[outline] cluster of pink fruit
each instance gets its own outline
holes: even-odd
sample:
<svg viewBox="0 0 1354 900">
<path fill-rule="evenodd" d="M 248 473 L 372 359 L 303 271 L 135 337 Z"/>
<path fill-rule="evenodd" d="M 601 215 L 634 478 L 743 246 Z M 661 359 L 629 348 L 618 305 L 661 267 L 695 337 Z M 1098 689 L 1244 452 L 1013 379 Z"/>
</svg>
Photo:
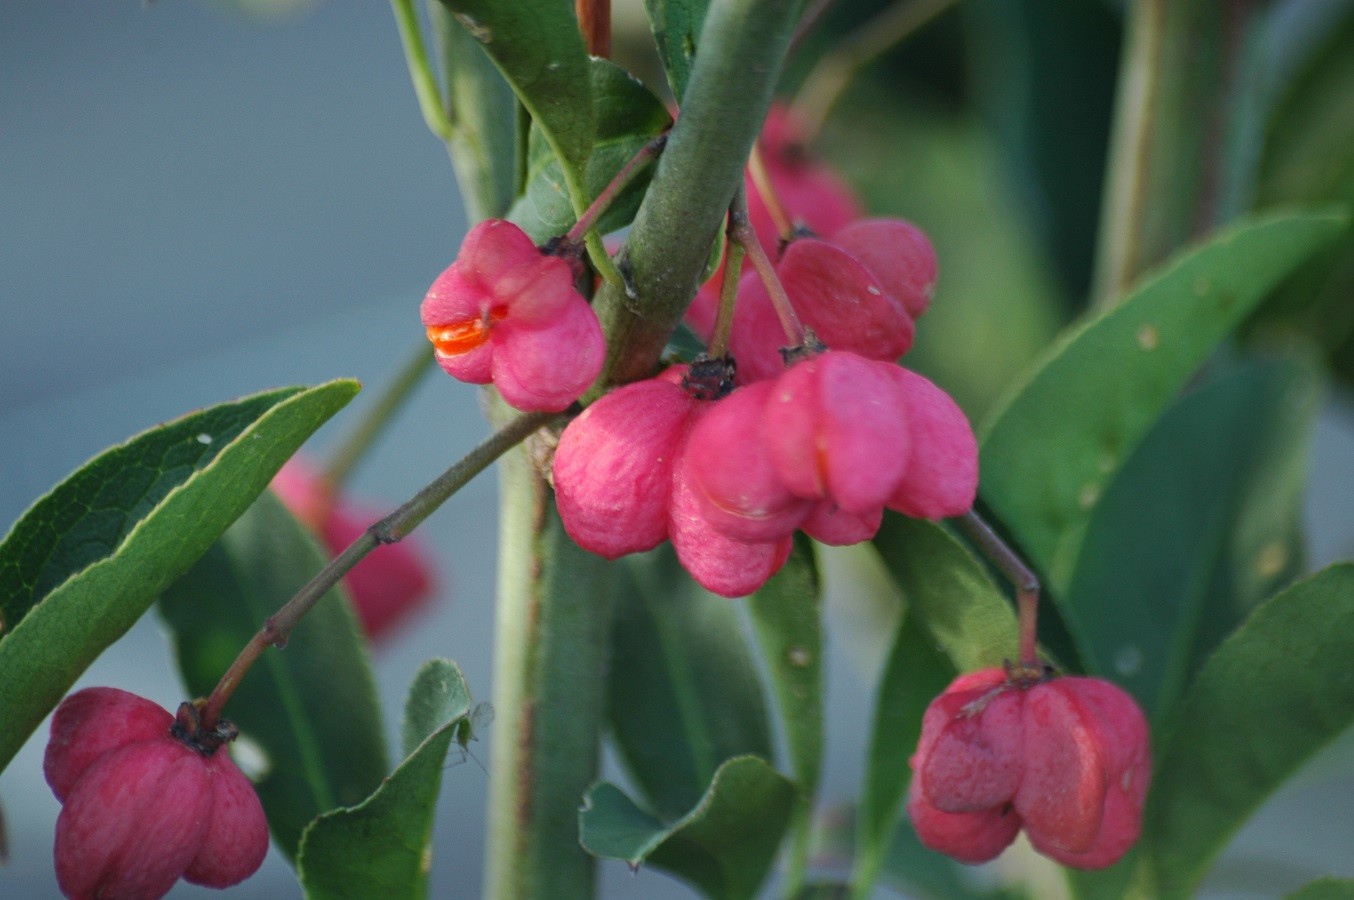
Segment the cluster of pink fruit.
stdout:
<svg viewBox="0 0 1354 900">
<path fill-rule="evenodd" d="M 761 141 L 761 170 L 768 197 L 748 178 L 748 219 L 761 245 L 779 248 L 774 279 L 808 332 L 795 335 L 761 271 L 739 281 L 728 345 L 733 357 L 673 366 L 651 379 L 620 386 L 593 403 L 562 431 L 552 466 L 561 521 L 578 545 L 611 559 L 669 541 L 696 581 L 715 593 L 734 597 L 755 591 L 785 562 L 797 528 L 826 544 L 852 544 L 874 536 L 885 509 L 934 520 L 966 513 L 976 497 L 977 445 L 963 412 L 940 388 L 896 363 L 909 348 L 936 279 L 936 258 L 923 232 L 901 220 L 863 219 L 845 184 L 798 149 L 792 121 L 774 110 Z M 1146 723 L 1128 694 L 1097 678 L 1034 678 L 993 668 L 960 677 L 926 710 L 908 811 L 922 843 L 967 863 L 991 860 L 1024 828 L 1036 848 L 1064 864 L 1092 869 L 1113 863 L 1136 841 L 1150 770 Z M 267 824 L 256 794 L 222 747 L 234 734 L 227 725 L 204 732 L 190 703 L 175 717 L 152 702 L 111 688 L 94 688 L 69 696 L 54 715 L 44 770 L 62 808 L 55 852 L 59 883 L 69 897 L 162 896 L 178 878 L 221 888 L 255 872 L 267 850 Z M 494 384 L 506 402 L 521 410 L 563 411 L 598 379 L 606 352 L 602 328 L 575 284 L 581 272 L 570 250 L 541 250 L 512 223 L 493 219 L 471 230 L 455 263 L 435 281 L 421 314 L 441 367 L 462 381 Z M 376 636 L 428 590 L 427 569 L 398 545 L 348 577 L 368 634 Z M 337 552 L 361 532 L 358 518 L 329 502 L 313 477 L 292 467 L 273 484 L 286 503 Z M 696 297 L 687 320 L 707 341 L 714 336 L 719 276 Z"/>
<path fill-rule="evenodd" d="M 934 383 L 895 364 L 912 345 L 916 320 L 927 308 L 936 276 L 935 255 L 923 232 L 903 220 L 858 219 L 858 205 L 839 179 L 795 149 L 787 116 L 775 111 L 759 150 L 769 179 L 768 200 L 749 177 L 749 219 L 762 244 L 782 248 L 775 274 L 810 336 L 787 334 L 766 282 L 751 271 L 739 283 L 728 345 L 737 368 L 722 360 L 672 368 L 651 379 L 622 386 L 592 404 L 561 433 L 552 471 L 561 520 L 578 545 L 611 559 L 671 541 L 683 565 L 701 585 L 723 596 L 742 596 L 759 588 L 785 561 L 796 528 L 829 545 L 859 543 L 876 533 L 885 508 L 933 519 L 963 514 L 973 503 L 977 482 L 977 445 L 963 411 Z M 596 380 L 606 347 L 595 317 L 574 284 L 578 273 L 566 258 L 536 247 L 515 225 L 498 219 L 475 227 L 454 264 L 437 279 L 422 305 L 422 317 L 442 368 L 463 381 L 494 384 L 507 402 L 523 410 L 563 410 Z M 709 339 L 718 303 L 718 275 L 695 300 L 688 320 Z M 775 227 L 783 203 L 796 216 L 797 230 L 783 235 Z"/>
</svg>

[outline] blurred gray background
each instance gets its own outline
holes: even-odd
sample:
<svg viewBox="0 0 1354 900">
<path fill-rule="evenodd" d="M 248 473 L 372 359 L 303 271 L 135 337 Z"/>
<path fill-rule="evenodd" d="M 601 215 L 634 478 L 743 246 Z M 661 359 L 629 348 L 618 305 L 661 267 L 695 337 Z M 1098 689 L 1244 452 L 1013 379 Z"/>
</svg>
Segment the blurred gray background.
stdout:
<svg viewBox="0 0 1354 900">
<path fill-rule="evenodd" d="M 351 375 L 378 384 L 422 338 L 416 307 L 429 282 L 451 259 L 465 227 L 449 164 L 418 114 L 388 4 L 334 1 L 271 24 L 201 2 L 109 0 L 10 0 L 0 10 L 0 530 L 61 477 L 110 444 L 191 409 L 268 387 Z M 425 525 L 418 536 L 437 553 L 442 589 L 435 611 L 379 648 L 375 666 L 393 735 L 407 684 L 422 659 L 439 654 L 457 659 L 479 699 L 490 695 L 495 516 L 493 480 L 480 478 Z M 1354 876 L 1354 824 L 1349 819 L 1354 751 L 1346 735 L 1243 832 L 1210 881 L 1211 896 L 1268 896 L 1332 869 Z M 860 603 L 861 561 L 846 554 L 828 565 L 833 630 L 827 800 L 845 804 L 859 781 L 881 625 L 879 608 Z M 474 391 L 439 376 L 427 380 L 353 485 L 368 500 L 393 506 L 476 443 L 486 431 Z M 42 779 L 40 734 L 0 776 L 0 799 L 9 835 L 10 864 L 0 871 L 0 897 L 57 897 L 50 856 L 57 805 Z M 486 776 L 474 763 L 448 769 L 437 823 L 433 897 L 478 897 Z M 1354 414 L 1332 404 L 1319 429 L 1310 515 L 1315 563 L 1348 556 L 1354 544 L 1347 499 L 1354 496 Z M 109 684 L 144 694 L 172 708 L 182 697 L 157 621 L 151 615 L 94 665 L 79 685 Z M 602 864 L 606 897 L 691 897 L 663 875 Z M 288 865 L 275 855 L 234 896 L 281 897 L 300 895 Z M 330 425 L 313 442 L 319 452 L 338 430 Z M 203 893 L 181 884 L 176 896 Z"/>
</svg>

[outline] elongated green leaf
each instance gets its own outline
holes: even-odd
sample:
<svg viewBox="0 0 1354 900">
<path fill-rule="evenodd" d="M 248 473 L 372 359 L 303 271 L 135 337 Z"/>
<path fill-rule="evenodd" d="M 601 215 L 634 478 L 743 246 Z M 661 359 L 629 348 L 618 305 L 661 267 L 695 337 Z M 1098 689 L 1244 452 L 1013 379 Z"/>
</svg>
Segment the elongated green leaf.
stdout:
<svg viewBox="0 0 1354 900">
<path fill-rule="evenodd" d="M 0 758 L 0 770 L 86 667 L 143 614 L 162 590 L 189 567 L 247 507 L 301 443 L 358 392 L 358 384 L 343 379 L 312 388 L 286 388 L 215 406 L 150 430 L 96 457 L 52 490 L 21 517 L 0 546 Z"/>
<path fill-rule="evenodd" d="M 405 711 L 406 751 L 407 757 L 367 800 L 354 807 L 324 813 L 307 827 L 301 840 L 298 867 L 303 888 L 309 898 L 343 898 L 362 897 L 415 900 L 426 896 L 435 806 L 442 780 L 444 761 L 458 726 L 471 710 L 471 698 L 459 668 L 451 660 L 431 659 L 421 667 L 412 684 Z"/>
<path fill-rule="evenodd" d="M 597 111 L 593 149 L 586 166 L 585 188 L 589 199 L 596 197 L 634 155 L 672 123 L 662 102 L 623 69 L 606 59 L 591 59 L 592 88 Z M 529 142 L 526 190 L 507 216 L 539 243 L 563 234 L 577 221 L 560 164 L 539 126 L 533 126 Z M 652 171 L 652 163 L 611 204 L 598 220 L 596 230 L 603 235 L 629 225 L 642 199 Z"/>
<path fill-rule="evenodd" d="M 1354 900 L 1354 879 L 1346 879 L 1331 877 L 1326 877 L 1310 883 L 1298 890 L 1286 895 L 1286 900 Z"/>
<path fill-rule="evenodd" d="M 645 6 L 673 96 L 680 101 L 684 94 L 709 0 L 645 0 Z"/>
<path fill-rule="evenodd" d="M 782 569 L 750 598 L 749 607 L 763 656 L 772 677 L 772 684 L 784 726 L 792 769 L 801 791 L 810 799 L 814 794 L 819 778 L 823 748 L 823 652 L 820 616 L 820 590 L 811 541 L 799 533 L 794 550 Z"/>
<path fill-rule="evenodd" d="M 1308 758 L 1354 722 L 1354 564 L 1339 564 L 1298 583 L 1258 608 L 1241 628 L 1214 652 L 1185 696 L 1150 790 L 1143 838 L 1153 861 L 1162 897 L 1190 894 L 1215 856 L 1248 816 Z"/>
<path fill-rule="evenodd" d="M 557 0 L 441 0 L 461 25 L 485 47 L 564 165 L 570 168 L 581 182 L 594 131 L 594 113 L 589 70 L 589 60 L 570 4 Z"/>
<path fill-rule="evenodd" d="M 1018 638 L 1014 610 L 967 548 L 937 524 L 887 513 L 874 542 L 888 570 L 908 604 L 908 616 L 916 616 L 955 670 L 962 672 L 1003 663 L 1017 654 Z"/>
<path fill-rule="evenodd" d="M 447 144 L 470 224 L 492 217 L 502 217 L 512 205 L 516 193 L 518 169 L 515 113 L 518 108 L 512 90 L 480 42 L 455 21 L 450 11 L 437 0 L 428 0 L 427 9 L 441 70 L 447 106 L 453 118 L 454 132 Z"/>
<path fill-rule="evenodd" d="M 360 629 L 341 586 L 330 591 L 297 627 L 284 650 L 269 649 L 239 685 L 225 713 L 265 754 L 268 764 L 256 787 L 280 849 L 294 858 L 303 829 L 315 816 L 340 806 L 359 803 L 374 790 L 388 770 L 373 679 Z M 327 560 L 313 539 L 271 493 L 265 493 L 160 600 L 160 613 L 172 629 L 179 668 L 191 692 L 204 696 L 263 622 L 309 580 Z"/>
<path fill-rule="evenodd" d="M 791 879 L 800 877 L 809 857 L 813 808 L 821 771 L 824 741 L 823 684 L 823 645 L 820 615 L 820 589 L 811 541 L 802 534 L 796 534 L 794 549 L 784 566 L 749 599 L 749 608 L 763 658 L 769 671 L 798 792 L 792 830 Z"/>
<path fill-rule="evenodd" d="M 878 687 L 865 780 L 858 813 L 857 849 L 853 883 L 857 896 L 862 896 L 873 884 L 882 864 L 896 853 L 890 848 L 911 774 L 908 761 L 920 737 L 922 717 L 931 700 L 940 694 L 957 673 L 952 663 L 938 651 L 934 640 L 918 616 L 905 611 Z M 927 605 L 925 598 L 917 598 L 919 608 Z"/>
<path fill-rule="evenodd" d="M 982 495 L 1057 590 L 1064 591 L 1070 579 L 1087 519 L 1115 473 L 1162 410 L 1229 331 L 1286 275 L 1340 232 L 1344 219 L 1337 215 L 1284 213 L 1248 220 L 1182 256 L 1134 289 L 1118 307 L 1095 319 L 1062 341 L 1034 374 L 991 419 L 982 442 Z"/>
<path fill-rule="evenodd" d="M 729 758 L 750 753 L 770 757 L 771 741 L 763 691 L 733 603 L 705 592 L 681 569 L 668 545 L 627 564 L 630 586 L 618 592 L 609 687 L 611 724 L 622 755 L 653 808 L 667 819 L 685 813 L 702 797 L 717 769 Z"/>
<path fill-rule="evenodd" d="M 1297 524 L 1318 387 L 1315 374 L 1304 365 L 1285 363 L 1251 364 L 1181 400 L 1160 420 L 1122 468 L 1091 517 L 1075 575 L 1061 609 L 1089 671 L 1111 675 L 1136 697 L 1152 719 L 1159 721 L 1203 659 L 1301 557 Z"/>
<path fill-rule="evenodd" d="M 585 850 L 599 857 L 621 859 L 636 867 L 646 861 L 695 885 L 708 897 L 724 900 L 753 897 L 775 858 L 794 800 L 794 785 L 757 757 L 737 757 L 721 765 L 699 803 L 670 826 L 640 809 L 619 788 L 603 781 L 588 791 L 580 817 L 580 836 Z"/>
</svg>

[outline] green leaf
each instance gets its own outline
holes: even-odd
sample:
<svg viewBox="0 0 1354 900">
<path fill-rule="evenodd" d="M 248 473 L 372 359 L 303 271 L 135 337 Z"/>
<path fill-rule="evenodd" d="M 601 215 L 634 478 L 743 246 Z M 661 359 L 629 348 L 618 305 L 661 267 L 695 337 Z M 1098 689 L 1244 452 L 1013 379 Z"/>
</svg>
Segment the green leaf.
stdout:
<svg viewBox="0 0 1354 900">
<path fill-rule="evenodd" d="M 1289 41 L 1298 48 L 1304 64 L 1287 86 L 1281 104 L 1269 124 L 1258 192 L 1263 203 L 1343 202 L 1348 209 L 1354 199 L 1354 6 L 1342 1 L 1344 11 L 1332 16 L 1338 3 L 1295 5 L 1293 12 L 1315 21 L 1289 23 L 1288 31 L 1311 35 L 1307 41 Z M 1348 227 L 1333 246 L 1316 255 L 1265 304 L 1250 324 L 1252 332 L 1260 335 L 1262 341 L 1272 341 L 1275 333 L 1299 331 L 1323 348 L 1335 370 L 1347 383 L 1354 382 L 1354 321 L 1348 299 L 1354 291 L 1354 227 Z"/>
<path fill-rule="evenodd" d="M 896 855 L 891 839 L 898 825 L 898 819 L 911 774 L 908 761 L 920 737 L 922 717 L 931 700 L 938 696 L 957 674 L 954 665 L 941 653 L 919 617 L 905 611 L 878 687 L 864 786 L 860 800 L 855 869 L 852 876 L 857 896 L 863 896 L 873 884 L 881 866 Z M 928 867 L 936 867 L 935 854 L 928 853 Z M 923 597 L 915 601 L 921 608 L 928 604 Z M 914 586 L 924 592 L 927 584 Z"/>
<path fill-rule="evenodd" d="M 1214 652 L 1185 696 L 1154 778 L 1144 822 L 1144 846 L 1151 852 L 1161 896 L 1192 894 L 1211 861 L 1254 810 L 1313 754 L 1354 722 L 1354 564 L 1334 565 L 1293 586 L 1258 608 L 1241 628 Z"/>
<path fill-rule="evenodd" d="M 587 163 L 584 183 L 588 200 L 597 197 L 621 169 L 643 147 L 672 124 L 665 106 L 644 86 L 623 69 L 606 59 L 591 59 L 592 90 L 598 113 L 592 151 Z M 564 234 L 577 221 L 562 168 L 539 126 L 533 126 L 529 140 L 526 190 L 507 216 L 539 243 Z M 595 226 L 601 235 L 612 232 L 629 225 L 643 197 L 652 173 L 652 163 L 610 204 Z"/>
<path fill-rule="evenodd" d="M 470 34 L 481 42 L 572 177 L 581 185 L 593 138 L 595 115 L 591 88 L 589 60 L 571 5 L 560 0 L 441 0 Z"/>
<path fill-rule="evenodd" d="M 1298 890 L 1286 895 L 1286 900 L 1354 900 L 1354 879 L 1326 877 L 1309 883 Z"/>
<path fill-rule="evenodd" d="M 651 553 L 627 560 L 616 603 L 609 689 L 610 720 L 621 754 L 654 809 L 665 818 L 680 815 L 697 803 L 720 765 L 730 758 L 747 753 L 770 757 L 771 739 L 763 692 L 734 604 L 705 592 L 682 570 L 668 544 Z"/>
<path fill-rule="evenodd" d="M 798 792 L 793 828 L 794 850 L 791 867 L 791 878 L 801 877 L 810 849 L 812 813 L 821 771 L 824 737 L 823 694 L 823 645 L 820 615 L 820 588 L 811 540 L 797 533 L 793 551 L 783 567 L 749 599 L 749 609 L 763 657 L 770 675 Z"/>
<path fill-rule="evenodd" d="M 1177 258 L 1163 270 L 1139 284 L 1121 304 L 1064 338 L 1035 373 L 990 420 L 981 447 L 982 497 L 1018 538 L 1020 545 L 1059 593 L 1069 584 L 1087 520 L 1113 476 L 1160 413 L 1224 337 L 1284 277 L 1340 232 L 1345 220 L 1337 215 L 1285 213 L 1250 219 Z"/>
<path fill-rule="evenodd" d="M 645 7 L 673 96 L 680 102 L 684 94 L 709 0 L 645 0 Z"/>
<path fill-rule="evenodd" d="M 41 498 L 16 522 L 0 549 L 0 770 L 95 657 L 129 629 L 167 585 L 184 572 L 248 506 L 305 439 L 357 393 L 358 383 L 342 379 L 312 388 L 284 388 L 215 406 L 152 429 L 96 457 Z"/>
<path fill-rule="evenodd" d="M 455 21 L 449 10 L 436 0 L 427 2 L 430 27 L 434 35 L 446 98 L 445 102 L 453 119 L 454 131 L 447 144 L 470 223 L 506 215 L 516 195 L 518 169 L 516 123 L 517 104 L 511 89 L 481 43 Z"/>
<path fill-rule="evenodd" d="M 781 570 L 749 599 L 749 608 L 785 728 L 791 766 L 800 789 L 808 797 L 812 797 L 818 783 L 823 749 L 823 652 L 820 616 L 820 589 L 811 541 L 798 533 L 793 552 Z"/>
<path fill-rule="evenodd" d="M 1291 362 L 1252 363 L 1186 397 L 1164 415 L 1123 466 L 1091 516 L 1072 584 L 1060 608 L 1089 671 L 1110 675 L 1131 692 L 1153 719 L 1159 721 L 1210 651 L 1301 561 L 1298 521 L 1319 383 L 1310 367 Z"/>
<path fill-rule="evenodd" d="M 908 616 L 916 616 L 955 670 L 961 672 L 999 665 L 1016 654 L 1019 645 L 1015 614 L 1011 606 L 967 548 L 937 524 L 887 512 L 874 543 L 886 567 L 908 604 Z"/>
<path fill-rule="evenodd" d="M 708 897 L 729 900 L 753 897 L 775 858 L 796 795 L 793 784 L 757 757 L 737 757 L 722 764 L 696 806 L 669 826 L 640 809 L 618 787 L 602 781 L 587 792 L 579 819 L 582 845 L 595 856 L 625 860 L 634 868 L 647 861 L 695 885 Z"/>
<path fill-rule="evenodd" d="M 323 814 L 307 827 L 301 841 L 298 866 L 301 881 L 308 898 L 380 897 L 388 900 L 426 898 L 435 807 L 442 780 L 444 761 L 456 731 L 471 710 L 471 698 L 459 668 L 451 660 L 431 659 L 421 667 L 412 684 L 406 706 L 404 725 L 407 757 L 367 800 L 356 806 Z"/>
<path fill-rule="evenodd" d="M 363 636 L 345 594 L 338 585 L 329 591 L 293 632 L 284 650 L 267 649 L 231 698 L 225 713 L 263 752 L 269 764 L 255 786 L 280 849 L 294 858 L 305 826 L 320 813 L 360 802 L 374 790 L 388 770 L 379 709 Z M 206 695 L 237 654 L 270 615 L 300 589 L 328 560 L 310 535 L 272 493 L 265 493 L 160 600 L 160 611 L 173 633 L 179 668 L 190 691 Z"/>
</svg>

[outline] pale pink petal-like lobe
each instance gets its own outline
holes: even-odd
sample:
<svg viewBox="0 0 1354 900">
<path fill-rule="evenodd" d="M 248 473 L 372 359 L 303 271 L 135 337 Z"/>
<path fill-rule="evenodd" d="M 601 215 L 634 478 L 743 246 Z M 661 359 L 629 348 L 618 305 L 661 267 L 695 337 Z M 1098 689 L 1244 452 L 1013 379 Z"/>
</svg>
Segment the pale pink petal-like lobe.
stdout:
<svg viewBox="0 0 1354 900">
<path fill-rule="evenodd" d="M 979 478 L 979 462 L 977 441 L 966 416 L 949 395 L 924 377 L 895 365 L 890 372 L 906 398 L 910 431 L 912 439 L 905 468 L 896 489 L 888 499 L 889 508 L 915 518 L 937 520 L 961 515 L 972 508 L 976 496 Z"/>
</svg>

